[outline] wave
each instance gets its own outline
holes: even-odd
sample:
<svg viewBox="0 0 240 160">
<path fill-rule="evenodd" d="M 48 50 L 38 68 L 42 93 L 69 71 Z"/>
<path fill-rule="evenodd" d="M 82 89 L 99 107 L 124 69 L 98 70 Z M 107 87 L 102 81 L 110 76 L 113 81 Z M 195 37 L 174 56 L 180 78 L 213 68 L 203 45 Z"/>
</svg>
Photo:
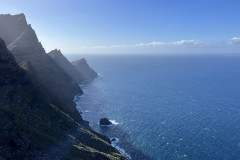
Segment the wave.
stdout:
<svg viewBox="0 0 240 160">
<path fill-rule="evenodd" d="M 130 160 L 131 160 L 131 157 L 124 149 L 117 145 L 117 144 L 119 141 L 119 139 L 118 138 L 112 138 L 111 141 L 112 139 L 111 145 L 116 148 L 119 152 Z M 114 139 L 114 141 L 112 140 Z"/>
<path fill-rule="evenodd" d="M 110 122 L 114 125 L 118 125 L 120 123 L 116 122 L 116 120 L 110 120 Z"/>
<path fill-rule="evenodd" d="M 108 125 L 99 125 L 102 127 L 112 127 L 114 125 L 112 124 Z M 98 124 L 99 124 L 99 123 L 98 122 Z"/>
<path fill-rule="evenodd" d="M 113 124 L 107 125 L 101 125 L 98 123 L 101 127 L 111 127 L 115 125 L 118 125 L 119 123 L 115 121 L 117 120 L 108 120 Z"/>
<path fill-rule="evenodd" d="M 73 101 L 75 102 L 77 110 L 78 110 L 81 115 L 82 113 L 83 119 L 85 119 L 84 117 L 84 113 L 85 114 L 87 113 L 91 111 L 87 110 L 82 110 L 81 104 L 88 104 L 88 102 L 82 102 L 81 103 L 80 98 L 84 95 L 79 94 L 75 95 Z M 111 146 L 112 146 L 117 149 L 120 153 L 126 157 L 127 157 L 127 159 L 131 160 L 131 157 L 124 149 L 117 145 L 117 144 L 119 141 L 119 139 L 118 138 L 114 138 L 114 142 L 112 138 L 111 141 L 112 139 Z M 111 127 L 115 125 L 118 125 L 119 123 L 115 121 L 117 120 L 111 120 L 109 121 L 113 124 L 107 125 L 101 125 L 99 126 L 106 127 Z M 87 91 L 88 90 L 84 90 L 83 88 L 83 92 L 86 93 Z M 80 86 L 80 87 L 85 85 L 82 84 L 78 86 Z M 90 120 L 90 124 L 92 123 Z"/>
</svg>

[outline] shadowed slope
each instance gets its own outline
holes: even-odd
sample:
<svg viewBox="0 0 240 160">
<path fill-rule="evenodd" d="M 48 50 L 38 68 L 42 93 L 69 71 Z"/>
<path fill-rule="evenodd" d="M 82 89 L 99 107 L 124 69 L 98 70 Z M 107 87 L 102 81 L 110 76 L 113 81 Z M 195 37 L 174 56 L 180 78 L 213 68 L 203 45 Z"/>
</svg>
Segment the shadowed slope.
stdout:
<svg viewBox="0 0 240 160">
<path fill-rule="evenodd" d="M 80 73 L 85 79 L 86 80 L 88 81 L 92 80 L 98 76 L 98 75 L 88 64 L 85 58 L 81 59 L 80 59 L 73 62 L 72 63 Z"/>
<path fill-rule="evenodd" d="M 79 122 L 82 122 L 82 119 L 76 108 L 74 103 L 72 100 L 74 95 L 78 93 L 82 93 L 81 89 L 79 88 L 77 83 L 66 73 L 46 54 L 44 49 L 41 44 L 38 40 L 35 32 L 30 25 L 27 24 L 24 14 L 14 16 L 10 15 L 0 15 L 0 37 L 7 41 L 7 46 L 14 56 L 18 64 L 28 72 L 31 72 L 33 84 L 37 84 L 34 82 L 38 82 L 39 85 L 37 86 L 36 90 L 40 90 L 42 94 L 49 93 L 49 97 L 44 97 L 52 101 L 52 103 L 57 105 L 62 111 L 70 115 Z"/>
<path fill-rule="evenodd" d="M 61 52 L 61 51 L 56 49 L 48 53 L 48 54 L 52 59 L 53 60 L 60 66 L 58 67 L 61 67 L 71 78 L 80 83 L 81 81 L 82 83 L 85 79 L 84 78 L 78 71 L 67 59 Z"/>
<path fill-rule="evenodd" d="M 68 115 L 60 110 L 43 96 L 49 96 L 47 92 L 43 95 L 34 89 L 37 84 L 33 84 L 29 77 L 32 77 L 17 65 L 14 58 L 8 50 L 3 40 L 0 38 L 0 118 L 0 159 L 13 160 L 17 159 L 21 160 L 40 159 L 63 159 L 70 160 L 74 159 L 97 160 L 101 159 L 106 160 L 125 160 L 126 158 L 119 154 L 119 152 L 109 144 L 109 140 L 105 137 L 101 136 L 90 130 L 83 127 Z"/>
</svg>

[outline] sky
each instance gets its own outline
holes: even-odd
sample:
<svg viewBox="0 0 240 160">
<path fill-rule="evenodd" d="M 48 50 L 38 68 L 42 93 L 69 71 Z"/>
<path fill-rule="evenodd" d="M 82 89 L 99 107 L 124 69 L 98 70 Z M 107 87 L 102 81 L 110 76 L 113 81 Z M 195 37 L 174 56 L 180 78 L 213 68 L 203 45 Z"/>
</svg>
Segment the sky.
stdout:
<svg viewBox="0 0 240 160">
<path fill-rule="evenodd" d="M 40 41 L 47 52 L 56 48 L 61 49 L 65 54 L 72 53 L 106 53 L 117 54 L 132 53 L 136 54 L 145 53 L 160 53 L 164 54 L 177 53 L 240 53 L 240 0 L 43 0 L 39 1 L 35 0 L 0 0 L 0 14 L 14 14 L 25 13 L 28 22 L 35 30 Z"/>
</svg>

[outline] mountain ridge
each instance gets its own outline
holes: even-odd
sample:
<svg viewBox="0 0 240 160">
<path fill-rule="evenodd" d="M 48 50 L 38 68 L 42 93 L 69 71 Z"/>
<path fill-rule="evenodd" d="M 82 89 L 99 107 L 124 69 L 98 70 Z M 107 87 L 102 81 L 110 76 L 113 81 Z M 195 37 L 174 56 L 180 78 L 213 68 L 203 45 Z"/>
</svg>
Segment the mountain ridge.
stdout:
<svg viewBox="0 0 240 160">
<path fill-rule="evenodd" d="M 81 83 L 85 80 L 83 76 L 79 72 L 67 59 L 62 53 L 60 50 L 54 49 L 56 50 L 53 50 L 48 53 L 47 53 L 50 58 L 51 56 L 51 59 L 57 63 L 59 67 L 63 69 L 70 77 L 76 81 L 76 82 Z"/>
<path fill-rule="evenodd" d="M 77 93 L 82 93 L 75 81 L 64 71 L 46 54 L 44 49 L 35 37 L 34 29 L 30 29 L 30 32 L 25 32 L 23 27 L 19 27 L 21 31 L 17 30 L 16 25 L 12 32 L 8 29 L 4 30 L 4 26 L 10 26 L 18 23 L 23 20 L 24 15 L 15 16 L 7 15 L 7 17 L 0 15 L 0 36 L 4 36 L 3 41 L 0 37 L 0 129 L 0 159 L 7 160 L 13 160 L 17 159 L 32 160 L 44 159 L 49 160 L 60 160 L 64 159 L 69 160 L 81 159 L 90 160 L 126 160 L 127 158 L 120 154 L 118 150 L 111 146 L 111 142 L 108 138 L 93 131 L 82 119 L 73 102 L 73 96 Z M 9 49 L 5 44 L 4 39 L 6 39 Z M 11 23 L 7 25 L 9 16 Z M 7 32 L 11 32 L 9 38 Z M 28 36 L 27 33 L 34 34 Z M 35 42 L 30 42 L 32 38 Z"/>
<path fill-rule="evenodd" d="M 75 65 L 75 67 L 79 72 L 80 73 L 82 74 L 85 79 L 85 80 L 90 81 L 97 77 L 98 77 L 98 75 L 88 64 L 86 59 L 84 58 L 71 62 L 74 67 Z"/>
<path fill-rule="evenodd" d="M 24 69 L 28 72 L 33 72 L 32 77 L 33 85 L 37 80 L 40 85 L 39 89 L 44 95 L 46 91 L 49 93 L 49 97 L 45 97 L 52 101 L 52 103 L 60 107 L 60 109 L 73 117 L 77 121 L 80 123 L 83 122 L 82 117 L 79 115 L 74 103 L 72 100 L 74 95 L 83 93 L 76 81 L 75 81 L 52 60 L 46 53 L 43 47 L 39 41 L 35 32 L 29 24 L 28 26 L 24 13 L 23 14 L 13 16 L 9 15 L 0 15 L 0 37 L 4 37 L 3 40 L 8 40 L 8 48 L 11 52 L 15 58 L 16 62 Z M 27 67 L 31 65 L 31 69 Z M 10 33 L 8 37 L 8 33 Z"/>
</svg>

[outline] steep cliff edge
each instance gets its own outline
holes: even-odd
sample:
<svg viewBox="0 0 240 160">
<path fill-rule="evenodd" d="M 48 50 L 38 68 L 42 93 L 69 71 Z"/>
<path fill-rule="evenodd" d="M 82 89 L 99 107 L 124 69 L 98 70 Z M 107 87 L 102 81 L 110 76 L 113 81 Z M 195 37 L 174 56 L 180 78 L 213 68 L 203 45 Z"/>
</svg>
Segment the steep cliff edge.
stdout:
<svg viewBox="0 0 240 160">
<path fill-rule="evenodd" d="M 49 96 L 47 92 L 43 95 L 36 90 L 32 80 L 30 80 L 32 76 L 19 67 L 11 53 L 8 51 L 4 41 L 0 38 L 0 119 L 0 159 L 7 160 L 38 160 L 42 159 L 51 160 L 73 160 L 77 159 L 94 160 L 127 160 L 115 148 L 111 147 L 108 139 L 90 130 L 83 127 L 68 115 L 60 110 L 59 111 L 59 106 L 53 105 L 50 100 L 44 98 Z M 28 62 L 25 66 L 29 66 Z M 28 69 L 32 69 L 30 65 Z"/>
<path fill-rule="evenodd" d="M 20 14 L 16 15 L 4 14 L 6 15 L 0 15 L 0 21 L 1 23 L 0 28 L 1 34 L 1 38 L 5 40 L 6 45 L 8 45 L 15 41 L 17 36 L 18 38 L 22 33 L 23 30 L 25 30 L 27 22 L 24 14 Z"/>
<path fill-rule="evenodd" d="M 47 54 L 61 67 L 66 73 L 68 73 L 71 78 L 78 82 L 90 81 L 97 77 L 98 75 L 88 64 L 85 58 L 77 60 L 71 63 L 68 61 L 66 57 L 62 54 L 60 50 L 55 49 Z"/>
<path fill-rule="evenodd" d="M 15 61 L 14 57 L 10 53 L 7 48 L 4 41 L 1 38 L 0 40 L 0 75 L 1 77 L 0 82 L 0 86 L 13 82 L 13 83 L 17 81 L 20 73 L 20 68 Z"/>
<path fill-rule="evenodd" d="M 60 66 L 58 67 L 61 67 L 71 78 L 80 83 L 84 81 L 85 79 L 81 74 L 67 59 L 61 52 L 61 51 L 56 49 L 48 53 L 48 54 L 52 59 L 53 60 Z"/>
<path fill-rule="evenodd" d="M 35 89 L 40 91 L 40 93 L 44 94 L 47 92 L 50 96 L 44 97 L 59 107 L 59 109 L 68 114 L 75 120 L 81 123 L 83 121 L 77 110 L 73 101 L 72 100 L 74 95 L 78 93 L 82 93 L 81 89 L 78 86 L 77 82 L 74 80 L 63 70 L 46 54 L 44 49 L 39 41 L 35 32 L 30 25 L 28 25 L 24 14 L 17 15 L 0 15 L 0 35 L 6 43 L 8 48 L 12 53 L 15 58 L 16 62 L 24 69 L 32 75 L 31 78 L 33 84 L 39 84 L 35 85 Z"/>
<path fill-rule="evenodd" d="M 88 81 L 92 80 L 98 76 L 98 75 L 88 64 L 85 58 L 81 59 L 80 59 L 73 62 L 72 63 L 79 72 L 84 78 L 84 79 Z"/>
</svg>

